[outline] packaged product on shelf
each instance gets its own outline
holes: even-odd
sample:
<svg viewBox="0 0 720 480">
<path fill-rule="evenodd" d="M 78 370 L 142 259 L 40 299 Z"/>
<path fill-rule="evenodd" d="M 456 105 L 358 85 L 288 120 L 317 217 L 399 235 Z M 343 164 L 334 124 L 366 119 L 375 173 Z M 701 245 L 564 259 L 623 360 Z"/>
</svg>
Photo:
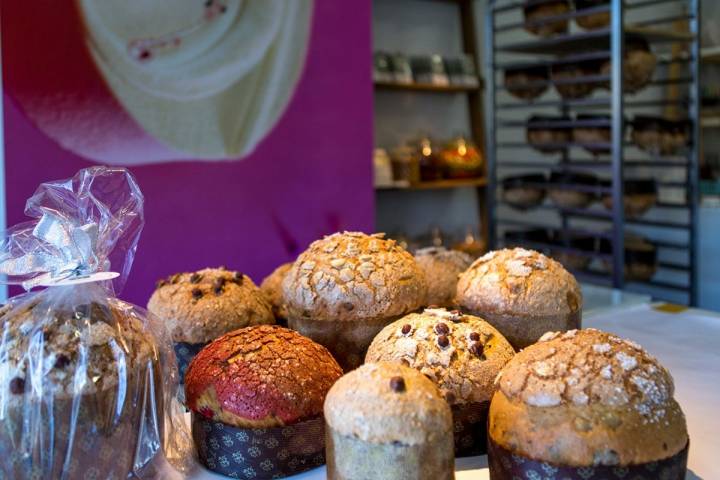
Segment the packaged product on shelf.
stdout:
<svg viewBox="0 0 720 480">
<path fill-rule="evenodd" d="M 390 82 L 394 81 L 394 78 L 390 56 L 384 52 L 375 52 L 373 56 L 373 80 L 376 82 Z"/>
<path fill-rule="evenodd" d="M 406 54 L 396 53 L 391 56 L 391 62 L 393 74 L 393 78 L 396 83 L 407 84 L 413 83 L 413 74 L 410 62 Z"/>
<path fill-rule="evenodd" d="M 449 80 L 450 84 L 455 85 L 471 87 L 477 87 L 479 83 L 473 58 L 469 55 L 465 54 L 460 56 L 444 58 L 445 67 Z"/>
<path fill-rule="evenodd" d="M 406 186 L 416 183 L 420 181 L 420 170 L 418 157 L 418 153 L 415 149 L 408 145 L 403 145 L 392 150 L 391 155 L 394 183 Z"/>
<path fill-rule="evenodd" d="M 455 138 L 446 144 L 445 148 L 440 152 L 440 156 L 445 165 L 446 174 L 448 178 L 469 178 L 479 176 L 482 172 L 483 160 L 481 155 L 474 143 L 468 140 L 464 136 L 460 135 Z"/>
<path fill-rule="evenodd" d="M 449 82 L 448 76 L 445 70 L 445 65 L 441 56 L 436 54 L 426 55 L 416 56 L 411 59 L 411 63 L 413 75 L 416 83 L 427 84 L 442 86 L 447 86 Z"/>
<path fill-rule="evenodd" d="M 21 285 L 27 290 L 40 285 L 48 288 L 11 298 L 1 311 L 0 372 L 0 436 L 0 477 L 16 479 L 55 478 L 77 479 L 96 478 L 155 478 L 171 459 L 182 466 L 189 458 L 187 431 L 175 398 L 178 375 L 169 335 L 161 321 L 141 308 L 114 297 L 128 276 L 143 223 L 143 197 L 133 176 L 123 168 L 92 167 L 79 171 L 72 179 L 43 183 L 26 203 L 25 213 L 34 220 L 11 227 L 0 248 L 0 270 L 7 283 Z"/>
<path fill-rule="evenodd" d="M 376 148 L 373 152 L 373 161 L 374 183 L 374 187 L 388 187 L 393 185 L 393 174 L 392 163 L 386 150 L 382 148 Z"/>
<path fill-rule="evenodd" d="M 441 157 L 436 147 L 429 137 L 425 136 L 417 142 L 417 155 L 420 172 L 420 179 L 425 182 L 434 181 L 443 179 L 446 175 L 447 166 Z"/>
</svg>

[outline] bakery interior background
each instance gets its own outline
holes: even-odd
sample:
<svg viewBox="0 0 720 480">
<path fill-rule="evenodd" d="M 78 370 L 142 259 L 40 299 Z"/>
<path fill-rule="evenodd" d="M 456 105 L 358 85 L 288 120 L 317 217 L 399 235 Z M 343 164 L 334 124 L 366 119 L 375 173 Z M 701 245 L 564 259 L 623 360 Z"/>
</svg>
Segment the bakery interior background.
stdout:
<svg viewBox="0 0 720 480">
<path fill-rule="evenodd" d="M 502 81 L 512 69 L 498 69 L 491 83 L 485 66 L 491 51 L 497 66 L 519 58 L 487 47 L 490 40 L 509 45 L 524 38 L 522 30 L 490 32 L 486 26 L 486 1 L 317 0 L 246 2 L 249 12 L 237 17 L 238 1 L 187 2 L 188 8 L 169 11 L 163 1 L 134 2 L 80 0 L 70 3 L 45 0 L 37 2 L 1 2 L 5 225 L 24 221 L 24 202 L 42 181 L 70 177 L 81 168 L 100 163 L 131 166 L 146 198 L 146 223 L 132 275 L 122 296 L 144 305 L 157 279 L 170 273 L 223 264 L 243 271 L 258 281 L 279 264 L 291 260 L 314 239 L 337 230 L 385 231 L 413 248 L 440 243 L 476 254 L 488 247 L 488 231 L 495 231 L 497 241 L 543 247 L 595 281 L 609 282 L 607 234 L 614 222 L 600 195 L 565 209 L 564 223 L 554 206 L 564 183 L 596 183 L 608 179 L 610 154 L 602 148 L 531 146 L 525 132 L 529 115 L 558 115 L 558 108 L 504 109 L 514 99 Z M 698 109 L 692 108 L 692 81 L 681 83 L 686 74 L 672 61 L 687 53 L 683 40 L 650 42 L 637 48 L 654 56 L 651 82 L 628 99 L 653 105 L 626 113 L 625 141 L 631 144 L 642 115 L 680 118 L 686 107 L 702 141 L 673 152 L 663 169 L 648 165 L 626 170 L 625 194 L 652 192 L 655 203 L 635 219 L 629 214 L 625 247 L 627 289 L 680 303 L 691 303 L 693 278 L 697 306 L 720 310 L 720 275 L 715 267 L 719 223 L 718 144 L 714 131 L 720 124 L 714 105 L 720 98 L 716 85 L 720 30 L 716 23 L 718 2 L 702 2 Z M 681 33 L 691 27 L 681 2 L 665 2 L 653 8 L 627 11 L 628 23 L 670 19 L 661 26 Z M 579 158 L 587 177 L 532 167 L 502 168 L 501 156 L 511 161 L 552 165 Z M 701 180 L 694 187 L 699 195 L 687 195 L 688 177 L 685 167 L 669 168 L 684 153 L 695 148 Z M 608 134 L 607 118 L 591 117 L 585 132 L 571 133 L 566 126 L 547 132 L 555 143 L 572 134 Z M 590 92 L 564 92 L 575 100 L 600 102 L 610 96 L 600 77 Z M 518 191 L 537 203 L 518 209 L 508 196 L 524 174 L 540 174 Z M 551 72 L 553 77 L 580 75 L 591 62 L 574 62 Z M 519 149 L 497 151 L 497 172 L 486 170 L 492 147 L 519 142 Z M 505 227 L 529 217 L 537 225 L 557 227 L 552 232 Z M 562 89 L 547 88 L 533 101 L 551 103 L 561 100 Z M 510 129 L 497 128 L 495 146 L 488 143 L 491 121 L 506 121 Z M 568 237 L 561 227 L 570 225 L 591 235 Z M 626 160 L 638 158 L 638 145 L 628 145 Z M 631 172 L 636 180 L 654 179 L 652 185 L 628 182 Z M 537 61 L 537 53 L 528 53 L 520 62 Z M 692 221 L 693 229 L 675 228 Z M 543 118 L 534 127 L 542 133 Z M 487 95 L 492 82 L 496 96 Z"/>
</svg>

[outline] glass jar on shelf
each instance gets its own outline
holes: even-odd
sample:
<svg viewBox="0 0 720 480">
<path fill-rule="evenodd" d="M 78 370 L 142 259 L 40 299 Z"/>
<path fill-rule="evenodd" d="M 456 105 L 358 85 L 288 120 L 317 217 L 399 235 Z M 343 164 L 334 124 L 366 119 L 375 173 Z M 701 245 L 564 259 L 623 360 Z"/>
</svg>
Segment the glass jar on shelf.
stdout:
<svg viewBox="0 0 720 480">
<path fill-rule="evenodd" d="M 419 141 L 417 146 L 418 160 L 421 181 L 426 182 L 438 181 L 443 179 L 445 175 L 445 165 L 439 155 L 439 153 L 428 136 L 423 136 Z"/>
<path fill-rule="evenodd" d="M 462 135 L 458 135 L 447 144 L 440 154 L 446 169 L 448 178 L 468 178 L 477 177 L 482 174 L 483 158 L 474 143 Z"/>
</svg>

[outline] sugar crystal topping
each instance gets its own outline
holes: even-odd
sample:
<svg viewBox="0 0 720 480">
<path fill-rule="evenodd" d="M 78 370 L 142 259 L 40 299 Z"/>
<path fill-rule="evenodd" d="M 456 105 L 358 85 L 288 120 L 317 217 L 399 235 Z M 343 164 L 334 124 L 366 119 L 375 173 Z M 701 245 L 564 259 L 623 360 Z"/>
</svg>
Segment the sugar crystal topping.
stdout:
<svg viewBox="0 0 720 480">
<path fill-rule="evenodd" d="M 522 351 L 510 361 L 496 381 L 500 389 L 507 397 L 517 399 L 534 407 L 549 407 L 564 404 L 586 405 L 597 404 L 622 408 L 634 408 L 647 423 L 660 422 L 665 415 L 667 402 L 672 399 L 674 388 L 671 376 L 655 359 L 634 342 L 625 341 L 613 335 L 593 329 L 578 330 L 570 336 L 549 332 L 544 335 L 540 342 Z"/>
</svg>

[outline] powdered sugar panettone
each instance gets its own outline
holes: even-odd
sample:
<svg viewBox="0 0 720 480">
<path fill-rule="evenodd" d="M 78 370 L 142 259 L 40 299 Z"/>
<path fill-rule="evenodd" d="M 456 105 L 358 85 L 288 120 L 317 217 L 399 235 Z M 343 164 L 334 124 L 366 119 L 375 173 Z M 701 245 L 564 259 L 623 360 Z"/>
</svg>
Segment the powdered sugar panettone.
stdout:
<svg viewBox="0 0 720 480">
<path fill-rule="evenodd" d="M 419 266 L 424 272 L 428 288 L 425 302 L 425 306 L 436 306 L 451 307 L 454 303 L 459 275 L 467 269 L 472 263 L 472 258 L 466 253 L 454 250 L 450 250 L 440 247 L 429 247 L 415 251 L 415 258 Z"/>
<path fill-rule="evenodd" d="M 493 440 L 505 448 L 529 457 L 565 465 L 623 465 L 643 463 L 665 458 L 680 452 L 687 445 L 687 434 L 684 416 L 673 396 L 674 388 L 672 377 L 664 367 L 636 343 L 593 329 L 546 333 L 538 343 L 527 348 L 514 357 L 501 372 L 497 379 L 499 389 L 492 401 L 490 413 L 490 433 Z M 532 425 L 543 425 L 540 430 Z"/>
<path fill-rule="evenodd" d="M 337 321 L 394 317 L 415 310 L 421 306 L 426 293 L 425 277 L 413 257 L 393 240 L 385 239 L 382 233 L 370 235 L 357 232 L 344 232 L 334 234 L 312 243 L 307 250 L 300 255 L 286 276 L 283 287 L 290 318 L 299 317 L 317 320 Z"/>
</svg>

